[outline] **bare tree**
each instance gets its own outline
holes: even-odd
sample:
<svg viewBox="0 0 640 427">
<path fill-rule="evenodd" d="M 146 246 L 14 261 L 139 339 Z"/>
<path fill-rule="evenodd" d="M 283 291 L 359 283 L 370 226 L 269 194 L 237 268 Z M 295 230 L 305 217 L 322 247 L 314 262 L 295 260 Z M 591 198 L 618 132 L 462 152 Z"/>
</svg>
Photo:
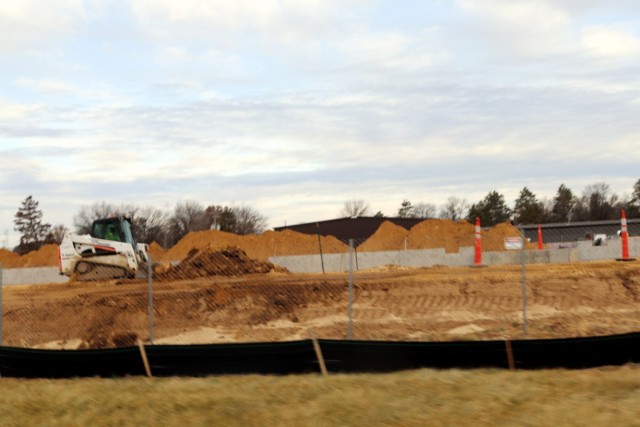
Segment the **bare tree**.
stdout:
<svg viewBox="0 0 640 427">
<path fill-rule="evenodd" d="M 199 202 L 190 200 L 176 203 L 173 214 L 169 220 L 169 239 L 172 246 L 188 233 L 194 231 L 199 231 L 208 229 L 210 225 L 205 209 Z"/>
<path fill-rule="evenodd" d="M 137 241 L 147 243 L 155 242 L 166 248 L 168 239 L 169 225 L 168 227 L 169 220 L 168 215 L 162 210 L 149 206 L 137 210 L 132 218 L 132 227 Z"/>
<path fill-rule="evenodd" d="M 454 197 L 449 197 L 446 203 L 441 206 L 439 213 L 439 218 L 448 219 L 455 221 L 459 221 L 467 216 L 469 205 L 466 199 L 461 199 Z"/>
<path fill-rule="evenodd" d="M 618 196 L 611 193 L 609 185 L 603 182 L 587 185 L 584 190 L 580 201 L 588 213 L 587 220 L 604 220 L 615 219 L 616 217 L 614 206 L 618 200 Z"/>
<path fill-rule="evenodd" d="M 261 233 L 265 230 L 267 222 L 267 218 L 251 207 L 245 206 L 233 208 L 235 220 L 235 228 L 234 232 L 241 235 L 252 234 L 257 234 Z"/>
<path fill-rule="evenodd" d="M 49 243 L 60 244 L 65 234 L 68 230 L 64 225 L 60 224 L 52 227 L 47 236 L 44 243 Z"/>
<path fill-rule="evenodd" d="M 350 199 L 345 202 L 339 216 L 346 217 L 351 217 L 368 216 L 370 213 L 370 208 L 369 204 L 362 199 Z"/>
<path fill-rule="evenodd" d="M 100 202 L 96 202 L 91 205 L 86 205 L 81 207 L 80 210 L 73 220 L 76 232 L 80 234 L 86 234 L 90 233 L 92 224 L 94 220 L 114 216 L 118 216 L 120 215 L 132 218 L 134 217 L 139 208 L 135 206 L 122 204 L 118 205 L 102 201 Z"/>
<path fill-rule="evenodd" d="M 413 207 L 412 216 L 414 218 L 426 219 L 429 218 L 436 218 L 436 205 L 429 203 L 420 202 Z"/>
</svg>

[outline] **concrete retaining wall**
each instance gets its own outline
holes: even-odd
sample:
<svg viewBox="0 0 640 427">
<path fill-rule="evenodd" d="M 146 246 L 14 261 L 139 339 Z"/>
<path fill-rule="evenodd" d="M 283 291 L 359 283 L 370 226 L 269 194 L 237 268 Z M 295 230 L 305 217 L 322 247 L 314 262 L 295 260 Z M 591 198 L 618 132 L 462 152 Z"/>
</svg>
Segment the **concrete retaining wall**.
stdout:
<svg viewBox="0 0 640 427">
<path fill-rule="evenodd" d="M 59 270 L 58 267 L 35 267 L 31 268 L 20 268 L 2 269 L 2 285 L 40 284 L 55 283 L 64 283 L 68 282 L 69 278 L 59 274 Z"/>
<path fill-rule="evenodd" d="M 442 248 L 434 249 L 369 252 L 355 252 L 353 259 L 354 269 L 363 270 L 388 265 L 415 267 L 428 267 L 437 265 L 452 266 L 473 266 L 474 254 L 474 247 L 462 247 L 458 253 L 446 253 Z M 525 263 L 529 264 L 566 263 L 601 260 L 612 260 L 622 257 L 620 239 L 608 239 L 605 246 L 592 246 L 591 241 L 579 241 L 574 248 L 535 250 L 524 251 Z M 322 272 L 324 267 L 324 272 L 345 272 L 349 270 L 349 253 L 324 254 L 322 258 L 318 255 L 284 256 L 270 257 L 269 261 L 286 268 L 291 272 L 308 273 Z M 58 267 L 36 267 L 32 268 L 14 268 L 2 270 L 2 285 L 62 283 L 68 282 L 68 277 L 59 275 Z M 482 265 L 512 265 L 521 263 L 522 251 L 483 252 Z M 629 243 L 630 257 L 640 259 L 640 238 L 630 238 Z"/>
<path fill-rule="evenodd" d="M 363 270 L 388 265 L 416 267 L 428 267 L 437 265 L 454 266 L 468 266 L 473 265 L 474 257 L 474 247 L 462 247 L 458 253 L 445 253 L 444 249 L 406 250 L 396 251 L 358 252 L 354 254 L 354 269 Z M 575 248 L 567 248 L 524 251 L 525 263 L 530 264 L 539 264 L 566 263 L 601 260 L 613 260 L 621 257 L 621 243 L 619 239 L 611 239 L 603 246 L 593 246 L 590 241 L 578 241 Z M 324 254 L 322 258 L 318 255 L 283 256 L 269 257 L 270 262 L 287 268 L 290 272 L 309 273 L 321 272 L 324 264 L 324 272 L 344 272 L 349 270 L 349 253 Z M 482 265 L 512 265 L 521 263 L 522 252 L 518 250 L 513 251 L 483 252 Z M 640 238 L 631 238 L 629 242 L 629 252 L 631 258 L 640 258 Z"/>
</svg>

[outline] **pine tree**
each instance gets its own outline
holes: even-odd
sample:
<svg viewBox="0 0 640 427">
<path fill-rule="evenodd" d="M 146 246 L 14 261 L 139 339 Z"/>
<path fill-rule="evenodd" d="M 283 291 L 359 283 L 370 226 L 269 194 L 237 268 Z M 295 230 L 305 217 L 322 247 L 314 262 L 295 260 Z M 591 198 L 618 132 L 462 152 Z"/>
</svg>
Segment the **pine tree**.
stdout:
<svg viewBox="0 0 640 427">
<path fill-rule="evenodd" d="M 413 217 L 413 212 L 414 208 L 412 204 L 409 200 L 405 199 L 401 204 L 401 206 L 398 211 L 398 217 L 403 218 L 409 218 Z"/>
<path fill-rule="evenodd" d="M 517 224 L 536 224 L 541 222 L 543 214 L 543 205 L 537 199 L 534 193 L 530 191 L 526 186 L 521 191 L 518 198 L 515 202 L 513 211 L 514 219 Z"/>
<path fill-rule="evenodd" d="M 42 219 L 43 215 L 42 211 L 38 208 L 39 203 L 30 194 L 22 203 L 15 216 L 14 222 L 15 226 L 14 229 L 21 233 L 20 243 L 15 251 L 22 254 L 39 248 L 44 243 L 50 229 L 50 224 L 42 224 Z"/>
<path fill-rule="evenodd" d="M 505 201 L 504 196 L 496 191 L 492 191 L 487 194 L 484 199 L 476 203 L 471 206 L 467 215 L 467 221 L 473 223 L 475 222 L 475 218 L 479 217 L 483 226 L 492 226 L 504 222 L 509 221 L 511 212 Z"/>
<path fill-rule="evenodd" d="M 576 199 L 571 190 L 563 184 L 561 184 L 553 201 L 553 205 L 551 214 L 553 222 L 567 222 L 572 219 L 571 216 L 572 211 L 576 203 Z"/>
</svg>

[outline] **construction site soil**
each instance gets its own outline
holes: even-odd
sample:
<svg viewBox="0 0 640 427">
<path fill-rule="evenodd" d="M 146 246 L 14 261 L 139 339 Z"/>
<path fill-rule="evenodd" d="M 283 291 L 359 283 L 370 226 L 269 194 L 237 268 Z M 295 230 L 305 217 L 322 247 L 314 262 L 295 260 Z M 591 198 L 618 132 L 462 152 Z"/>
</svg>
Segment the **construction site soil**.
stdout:
<svg viewBox="0 0 640 427">
<path fill-rule="evenodd" d="M 166 251 L 156 242 L 149 244 L 149 252 L 154 262 L 166 262 L 183 260 L 193 249 L 201 249 L 206 247 L 210 250 L 223 249 L 230 246 L 242 249 L 252 259 L 264 261 L 273 256 L 306 255 L 324 253 L 343 253 L 348 251 L 348 245 L 332 236 L 322 236 L 303 234 L 289 230 L 277 231 L 267 231 L 260 234 L 240 235 L 214 230 L 208 230 L 188 233 L 177 244 Z M 377 251 L 390 251 L 408 249 L 420 249 L 443 248 L 449 253 L 458 252 L 461 247 L 474 246 L 474 225 L 464 221 L 456 222 L 444 219 L 426 219 L 408 230 L 387 221 L 383 222 L 376 232 L 357 247 L 358 252 Z M 57 244 L 48 244 L 33 252 L 21 256 L 5 249 L 0 249 L 0 263 L 5 268 L 16 268 L 50 266 L 56 266 L 58 261 Z M 508 223 L 503 223 L 482 231 L 482 247 L 484 251 L 504 251 L 504 237 L 520 237 L 519 229 Z M 533 249 L 534 245 L 527 243 L 527 249 Z"/>
<path fill-rule="evenodd" d="M 640 262 L 605 261 L 568 264 L 535 264 L 525 266 L 528 333 L 523 335 L 522 266 L 402 268 L 391 266 L 353 273 L 353 339 L 377 340 L 438 341 L 479 339 L 576 337 L 640 331 Z M 265 260 L 272 254 L 317 253 L 318 238 L 289 231 L 242 237 L 214 231 L 189 234 L 173 248 L 165 252 L 156 244 L 151 245 L 153 258 L 164 262 L 157 267 L 152 284 L 154 342 L 182 344 L 273 341 L 305 339 L 313 335 L 320 338 L 346 339 L 348 331 L 348 274 L 291 274 Z M 3 290 L 4 345 L 41 348 L 103 348 L 133 345 L 137 339 L 149 341 L 149 284 L 147 278 L 43 285 L 6 286 Z M 445 247 L 448 252 L 473 244 L 473 229 L 462 223 L 441 222 L 420 224 L 408 232 L 387 222 L 358 250 L 390 250 L 388 246 Z M 501 250 L 502 238 L 519 235 L 517 229 L 505 224 L 483 233 L 483 247 L 487 250 Z M 23 266 L 35 266 L 33 260 L 52 251 L 55 265 L 58 257 L 54 245 L 22 257 L 0 253 L 3 265 L 9 260 Z M 325 252 L 346 250 L 346 246 L 332 237 L 321 240 Z M 439 241 L 430 237 L 436 225 L 443 230 Z M 491 244 L 490 233 L 495 233 L 495 249 L 486 248 Z M 167 260 L 182 260 L 176 265 L 167 264 Z M 458 228 L 466 231 L 457 235 Z"/>
</svg>

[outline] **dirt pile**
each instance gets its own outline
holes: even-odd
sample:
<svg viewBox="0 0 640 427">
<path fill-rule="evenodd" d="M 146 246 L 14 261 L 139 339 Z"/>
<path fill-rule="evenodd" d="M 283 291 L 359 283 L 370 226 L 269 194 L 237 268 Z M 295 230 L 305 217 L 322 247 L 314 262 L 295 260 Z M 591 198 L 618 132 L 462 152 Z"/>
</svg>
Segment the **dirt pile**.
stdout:
<svg viewBox="0 0 640 427">
<path fill-rule="evenodd" d="M 35 267 L 58 266 L 58 246 L 55 244 L 48 244 L 35 251 L 25 254 L 21 256 L 5 249 L 0 249 L 0 262 L 4 268 L 18 268 Z"/>
<path fill-rule="evenodd" d="M 522 237 L 519 229 L 508 222 L 498 224 L 487 231 L 482 231 L 482 247 L 483 251 L 505 251 L 504 240 L 508 237 Z M 527 242 L 524 249 L 533 249 L 537 248 L 537 244 Z"/>
<path fill-rule="evenodd" d="M 358 247 L 358 252 L 375 251 L 387 251 L 409 249 L 425 249 L 444 248 L 446 253 L 458 253 L 461 247 L 473 247 L 475 242 L 475 226 L 465 221 L 456 222 L 448 219 L 427 219 L 417 224 L 409 230 L 407 230 L 388 221 L 383 222 L 376 232 Z M 504 244 L 505 237 L 520 237 L 519 229 L 509 223 L 501 223 L 488 230 L 483 230 L 481 235 L 483 251 L 506 251 Z M 529 244 L 526 248 L 533 248 L 534 245 Z"/>
<path fill-rule="evenodd" d="M 14 268 L 18 266 L 20 258 L 20 256 L 15 253 L 5 249 L 0 249 L 0 262 L 3 268 Z"/>
<path fill-rule="evenodd" d="M 395 224 L 389 221 L 384 221 L 378 228 L 375 233 L 357 247 L 359 252 L 379 251 L 400 250 L 404 249 L 406 243 L 408 249 L 408 241 L 409 231 L 403 227 Z"/>
<path fill-rule="evenodd" d="M 245 251 L 250 258 L 265 261 L 271 256 L 290 255 L 303 255 L 320 253 L 320 244 L 324 253 L 336 253 L 347 252 L 348 247 L 333 236 L 320 236 L 320 243 L 317 235 L 309 235 L 287 230 L 279 232 L 268 231 L 258 235 L 252 234 L 243 236 L 216 230 L 209 230 L 189 233 L 159 259 L 161 261 L 174 261 L 184 259 L 192 249 L 198 249 L 208 246 L 212 248 L 222 249 L 228 246 L 235 246 Z"/>
<path fill-rule="evenodd" d="M 54 266 L 58 266 L 58 245 L 54 244 L 47 244 L 37 250 L 24 255 L 20 257 L 21 261 L 20 267 L 31 267 Z"/>
<path fill-rule="evenodd" d="M 148 252 L 152 260 L 161 260 L 165 253 L 165 250 L 158 243 L 154 241 L 149 246 Z"/>
<path fill-rule="evenodd" d="M 203 248 L 191 250 L 183 260 L 179 264 L 169 267 L 166 271 L 158 273 L 158 279 L 165 280 L 180 278 L 181 279 L 193 279 L 202 277 L 217 276 L 240 276 L 250 274 L 264 274 L 273 271 L 287 271 L 281 268 L 276 267 L 271 263 L 252 259 L 248 257 L 245 251 L 237 247 L 229 246 L 221 250 L 213 245 L 208 245 Z"/>
<path fill-rule="evenodd" d="M 446 253 L 457 253 L 461 247 L 469 246 L 473 246 L 475 238 L 474 229 L 473 225 L 465 221 L 456 222 L 448 219 L 428 219 L 419 223 L 412 227 L 409 233 L 408 249 L 423 249 L 444 248 Z"/>
<path fill-rule="evenodd" d="M 321 248 L 323 253 L 344 253 L 348 251 L 348 246 L 333 236 L 319 236 L 300 233 L 290 230 L 278 231 L 268 231 L 261 234 L 241 235 L 214 230 L 187 233 L 174 247 L 166 251 L 156 242 L 149 244 L 149 251 L 153 260 L 159 262 L 178 261 L 183 259 L 194 249 L 222 250 L 230 246 L 238 247 L 252 259 L 264 261 L 273 256 L 301 255 L 318 254 Z M 461 247 L 474 245 L 474 225 L 464 221 L 456 222 L 444 219 L 428 219 L 417 224 L 409 231 L 388 221 L 383 222 L 376 232 L 358 247 L 358 252 L 443 248 L 448 253 L 457 253 Z M 58 262 L 57 245 L 48 244 L 33 252 L 20 256 L 8 250 L 0 249 L 0 263 L 6 268 L 56 266 Z M 482 251 L 504 251 L 504 238 L 521 236 L 519 230 L 509 223 L 503 223 L 482 232 Z M 536 245 L 528 244 L 527 249 L 533 249 Z"/>
</svg>

